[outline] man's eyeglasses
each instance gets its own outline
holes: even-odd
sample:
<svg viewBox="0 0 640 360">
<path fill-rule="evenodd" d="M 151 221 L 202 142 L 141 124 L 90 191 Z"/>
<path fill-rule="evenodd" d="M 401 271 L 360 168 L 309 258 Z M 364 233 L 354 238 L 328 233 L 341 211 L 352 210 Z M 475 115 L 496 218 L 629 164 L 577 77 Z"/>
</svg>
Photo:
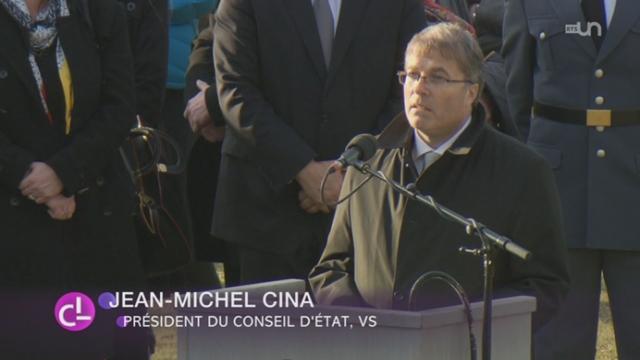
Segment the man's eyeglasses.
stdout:
<svg viewBox="0 0 640 360">
<path fill-rule="evenodd" d="M 421 80 L 426 81 L 427 85 L 435 87 L 442 86 L 446 84 L 457 83 L 463 83 L 474 84 L 474 82 L 470 80 L 456 80 L 448 79 L 440 75 L 432 74 L 424 76 L 417 72 L 398 71 L 397 74 L 400 84 L 404 85 L 409 82 L 410 83 L 416 83 Z"/>
</svg>

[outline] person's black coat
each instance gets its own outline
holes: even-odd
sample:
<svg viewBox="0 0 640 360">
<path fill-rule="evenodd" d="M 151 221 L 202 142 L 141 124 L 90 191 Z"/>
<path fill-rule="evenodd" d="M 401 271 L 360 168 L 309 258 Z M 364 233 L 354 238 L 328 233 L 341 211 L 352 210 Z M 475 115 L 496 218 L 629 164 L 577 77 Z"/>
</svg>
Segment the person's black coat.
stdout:
<svg viewBox="0 0 640 360">
<path fill-rule="evenodd" d="M 168 25 L 169 21 L 168 0 L 118 0 L 126 9 L 129 34 L 131 47 L 134 59 L 134 68 L 136 111 L 146 126 L 157 127 L 160 121 L 160 114 L 162 107 L 167 74 L 168 58 Z"/>
<path fill-rule="evenodd" d="M 504 62 L 502 58 L 498 53 L 493 52 L 485 58 L 482 69 L 482 74 L 485 84 L 483 91 L 483 96 L 488 101 L 491 108 L 491 120 L 493 125 L 502 132 L 519 140 L 523 140 L 521 135 L 509 111 L 507 102 L 506 89 L 506 76 L 504 66 Z"/>
<path fill-rule="evenodd" d="M 473 24 L 477 31 L 477 39 L 484 54 L 487 55 L 492 51 L 499 51 L 502 43 L 502 26 L 504 14 L 504 0 L 481 0 L 475 9 L 475 16 L 473 20 Z"/>
<path fill-rule="evenodd" d="M 0 303 L 2 307 L 3 327 L 0 337 L 12 345 L 26 342 L 30 344 L 19 348 L 23 356 L 33 351 L 44 351 L 48 356 L 67 358 L 58 352 L 68 353 L 72 351 L 108 352 L 110 333 L 99 330 L 113 328 L 115 316 L 111 313 L 99 313 L 89 330 L 79 333 L 71 340 L 68 332 L 58 327 L 53 318 L 55 299 L 67 291 L 85 291 L 90 295 L 109 290 L 137 289 L 143 282 L 143 274 L 138 257 L 137 245 L 130 218 L 131 204 L 125 185 L 126 178 L 116 151 L 134 121 L 132 62 L 124 12 L 112 1 L 88 1 L 92 25 L 87 24 L 79 9 L 79 1 L 68 0 L 71 16 L 58 19 L 57 28 L 69 66 L 73 84 L 74 104 L 70 134 L 66 137 L 52 129 L 42 108 L 36 84 L 28 63 L 25 36 L 4 8 L 0 7 L 0 96 Z M 74 216 L 68 221 L 51 220 L 46 208 L 22 196 L 17 187 L 33 161 L 46 162 L 56 173 L 63 183 L 65 195 L 75 195 L 77 207 Z M 2 354 L 8 358 L 18 359 L 1 349 Z M 40 354 L 30 358 L 45 358 Z"/>
<path fill-rule="evenodd" d="M 125 224 L 131 209 L 128 193 L 123 191 L 125 178 L 116 150 L 125 137 L 134 120 L 131 55 L 129 49 L 124 17 L 106 2 L 97 2 L 90 10 L 101 14 L 95 17 L 92 31 L 84 22 L 82 17 L 73 16 L 59 20 L 58 33 L 63 44 L 73 80 L 74 106 L 70 135 L 63 139 L 54 135 L 40 104 L 36 86 L 27 61 L 27 52 L 22 34 L 14 21 L 0 8 L 0 32 L 6 35 L 0 45 L 0 209 L 1 265 L 5 270 L 0 282 L 22 286 L 61 285 L 54 279 L 63 262 L 76 270 L 74 277 L 82 283 L 103 286 L 135 278 L 135 240 Z M 51 220 L 44 205 L 38 205 L 21 195 L 18 187 L 32 161 L 43 161 L 52 167 L 63 183 L 65 194 L 76 196 L 77 212 L 69 222 Z M 72 12 L 76 1 L 69 1 Z"/>
</svg>

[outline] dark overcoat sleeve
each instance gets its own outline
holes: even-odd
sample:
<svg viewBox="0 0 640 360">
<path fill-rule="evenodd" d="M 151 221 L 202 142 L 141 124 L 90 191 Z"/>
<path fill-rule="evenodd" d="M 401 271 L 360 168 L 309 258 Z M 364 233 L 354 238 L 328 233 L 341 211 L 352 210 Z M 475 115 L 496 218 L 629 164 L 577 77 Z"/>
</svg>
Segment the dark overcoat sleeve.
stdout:
<svg viewBox="0 0 640 360">
<path fill-rule="evenodd" d="M 6 187 L 12 189 L 18 189 L 20 183 L 25 176 L 30 167 L 31 163 L 35 161 L 35 157 L 29 152 L 21 147 L 16 145 L 0 130 L 0 183 Z M 0 109 L 0 121 L 2 118 L 2 111 L 5 109 Z"/>
<path fill-rule="evenodd" d="M 215 15 L 211 13 L 201 19 L 199 23 L 199 32 L 193 43 L 192 51 L 190 55 L 188 68 L 186 74 L 186 82 L 184 95 L 185 97 L 185 103 L 199 92 L 196 81 L 201 80 L 211 85 L 205 92 L 206 106 L 213 121 L 216 126 L 224 126 L 225 124 L 220 107 L 216 90 L 215 81 L 215 71 L 213 61 L 213 31 L 215 24 Z"/>
<path fill-rule="evenodd" d="M 86 119 L 82 127 L 74 133 L 69 144 L 60 151 L 54 154 L 46 161 L 54 170 L 64 185 L 64 193 L 68 195 L 73 194 L 85 187 L 90 180 L 98 176 L 113 158 L 112 155 L 125 138 L 135 119 L 133 83 L 133 65 L 124 11 L 121 7 L 107 1 L 89 1 L 95 38 L 99 45 L 100 67 L 101 79 L 99 104 L 95 112 Z"/>
<path fill-rule="evenodd" d="M 159 127 L 160 115 L 163 104 L 168 62 L 168 29 L 169 23 L 168 0 L 143 0 L 137 2 L 138 9 L 128 10 L 130 35 L 134 62 L 134 70 L 136 101 L 136 110 L 146 125 L 154 127 Z"/>
<path fill-rule="evenodd" d="M 509 0 L 506 5 L 503 27 L 503 36 L 502 55 L 504 59 L 507 78 L 506 84 L 508 105 L 511 116 L 517 125 L 524 140 L 527 140 L 530 126 L 531 108 L 533 100 L 533 69 L 536 61 L 535 42 L 534 38 L 530 36 L 522 0 Z"/>
<path fill-rule="evenodd" d="M 360 295 L 354 280 L 354 241 L 351 224 L 350 205 L 350 199 L 337 206 L 333 222 L 326 246 L 319 262 L 312 270 L 309 276 L 309 281 L 317 302 L 322 304 L 333 305 L 368 306 Z M 354 172 L 349 168 L 345 177 L 341 191 L 340 199 L 350 193 L 354 187 Z"/>
</svg>

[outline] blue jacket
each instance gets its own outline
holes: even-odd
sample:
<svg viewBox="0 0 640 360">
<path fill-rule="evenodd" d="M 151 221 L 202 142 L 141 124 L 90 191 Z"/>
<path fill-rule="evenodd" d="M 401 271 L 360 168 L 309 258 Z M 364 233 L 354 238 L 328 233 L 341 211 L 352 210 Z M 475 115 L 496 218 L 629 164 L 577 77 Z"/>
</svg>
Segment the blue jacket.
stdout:
<svg viewBox="0 0 640 360">
<path fill-rule="evenodd" d="M 171 20 L 169 34 L 169 51 L 168 74 L 166 87 L 172 89 L 183 89 L 185 86 L 185 74 L 188 64 L 192 41 L 197 33 L 197 27 L 198 19 L 203 15 L 209 12 L 217 6 L 218 0 L 171 0 L 170 4 L 171 8 Z"/>
</svg>

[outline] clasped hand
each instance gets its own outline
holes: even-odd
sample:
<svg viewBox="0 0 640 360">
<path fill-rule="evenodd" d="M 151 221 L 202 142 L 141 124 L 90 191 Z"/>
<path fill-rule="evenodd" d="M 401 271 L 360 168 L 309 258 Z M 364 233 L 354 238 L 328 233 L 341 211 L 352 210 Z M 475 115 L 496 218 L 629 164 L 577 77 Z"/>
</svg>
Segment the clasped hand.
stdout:
<svg viewBox="0 0 640 360">
<path fill-rule="evenodd" d="M 19 185 L 19 188 L 22 194 L 38 204 L 45 204 L 48 208 L 48 212 L 51 217 L 56 220 L 69 220 L 73 215 L 76 209 L 75 196 L 68 197 L 62 196 L 63 184 L 53 169 L 45 163 L 41 162 L 33 162 L 29 170 Z"/>
<path fill-rule="evenodd" d="M 200 92 L 188 101 L 188 102 L 183 115 L 187 120 L 193 132 L 200 135 L 209 142 L 213 143 L 223 141 L 225 130 L 224 126 L 219 127 L 214 124 L 207 107 L 205 94 L 210 85 L 203 81 L 197 80 L 196 84 Z"/>
<path fill-rule="evenodd" d="M 328 176 L 324 190 L 324 199 L 327 203 L 323 203 L 320 189 L 322 179 L 326 171 L 335 163 L 332 161 L 312 161 L 296 175 L 296 179 L 301 188 L 298 195 L 299 204 L 302 209 L 308 213 L 313 214 L 320 212 L 329 213 L 331 209 L 338 200 L 344 176 L 342 169 L 339 169 Z"/>
</svg>

